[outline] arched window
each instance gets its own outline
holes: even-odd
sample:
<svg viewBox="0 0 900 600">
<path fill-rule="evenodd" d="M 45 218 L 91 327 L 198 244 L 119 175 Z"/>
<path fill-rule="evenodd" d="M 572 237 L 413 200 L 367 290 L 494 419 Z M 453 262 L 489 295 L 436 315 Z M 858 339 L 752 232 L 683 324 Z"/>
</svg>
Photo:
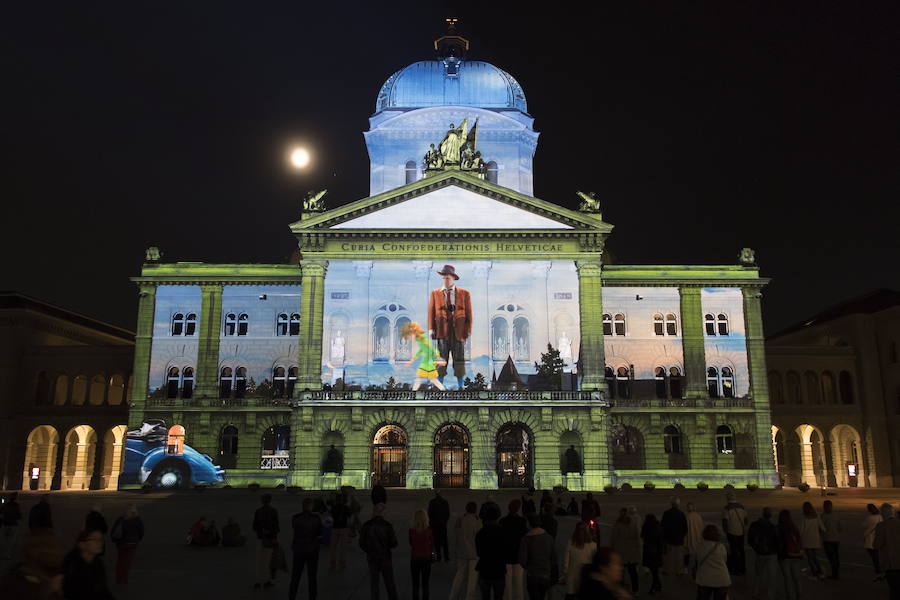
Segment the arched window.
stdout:
<svg viewBox="0 0 900 600">
<path fill-rule="evenodd" d="M 122 375 L 116 374 L 110 378 L 108 391 L 107 402 L 110 405 L 121 405 L 124 399 L 125 387 L 125 381 Z"/>
<path fill-rule="evenodd" d="M 273 397 L 280 398 L 285 395 L 286 387 L 286 373 L 285 368 L 281 366 L 276 366 L 273 371 Z"/>
<path fill-rule="evenodd" d="M 602 315 L 603 331 L 603 335 L 610 336 L 612 335 L 612 318 L 610 314 L 606 313 Z"/>
<path fill-rule="evenodd" d="M 726 366 L 721 369 L 721 385 L 723 397 L 728 398 L 734 398 L 734 377 L 732 369 Z"/>
<path fill-rule="evenodd" d="M 837 404 L 837 398 L 835 380 L 833 375 L 829 370 L 822 373 L 821 381 L 822 385 L 823 399 L 826 404 Z"/>
<path fill-rule="evenodd" d="M 716 434 L 716 447 L 718 452 L 722 454 L 734 454 L 734 436 L 730 427 L 726 425 L 721 425 L 717 427 Z"/>
<path fill-rule="evenodd" d="M 671 398 L 678 399 L 682 399 L 683 379 L 679 368 L 674 366 L 669 369 L 669 385 Z"/>
<path fill-rule="evenodd" d="M 616 374 L 616 379 L 617 397 L 626 399 L 631 397 L 631 380 L 629 368 L 622 366 L 617 369 Z"/>
<path fill-rule="evenodd" d="M 297 379 L 298 373 L 298 367 L 291 367 L 288 369 L 287 386 L 287 397 L 292 398 Z"/>
<path fill-rule="evenodd" d="M 677 320 L 675 314 L 667 313 L 665 317 L 666 335 L 674 336 L 677 335 Z"/>
<path fill-rule="evenodd" d="M 86 376 L 82 375 L 77 375 L 74 380 L 72 391 L 72 405 L 82 405 L 85 403 L 87 394 L 87 384 L 88 384 Z"/>
<path fill-rule="evenodd" d="M 406 162 L 405 167 L 405 183 L 408 184 L 415 182 L 417 179 L 417 166 L 415 161 L 410 160 Z"/>
<path fill-rule="evenodd" d="M 705 324 L 705 329 L 706 335 L 711 336 L 716 335 L 716 325 L 714 316 L 711 314 L 705 314 L 704 320 Z"/>
<path fill-rule="evenodd" d="M 717 325 L 718 335 L 723 336 L 729 335 L 728 320 L 727 315 L 723 314 L 718 314 L 716 319 Z"/>
<path fill-rule="evenodd" d="M 718 371 L 715 367 L 708 367 L 707 372 L 707 381 L 708 391 L 710 398 L 720 398 Z"/>
<path fill-rule="evenodd" d="M 394 359 L 400 361 L 405 361 L 412 358 L 412 343 L 410 339 L 405 339 L 401 336 L 401 332 L 404 326 L 411 321 L 407 316 L 401 316 L 395 321 L 393 333 L 394 337 Z"/>
<path fill-rule="evenodd" d="M 822 403 L 821 389 L 818 377 L 816 373 L 808 370 L 804 374 L 808 403 L 817 405 Z M 799 397 L 799 380 L 796 384 L 798 387 L 797 393 Z"/>
<path fill-rule="evenodd" d="M 840 399 L 843 404 L 853 404 L 854 400 L 853 385 L 852 378 L 849 372 L 845 370 L 840 372 L 839 377 L 839 383 Z"/>
<path fill-rule="evenodd" d="M 91 381 L 89 400 L 91 405 L 101 405 L 104 403 L 106 390 L 106 380 L 104 376 L 98 374 L 93 377 Z"/>
<path fill-rule="evenodd" d="M 666 454 L 684 454 L 683 438 L 679 429 L 673 425 L 669 425 L 664 428 L 663 434 L 664 440 L 664 450 Z"/>
<path fill-rule="evenodd" d="M 194 370 L 190 367 L 184 367 L 182 374 L 182 398 L 188 399 L 192 398 L 194 383 Z"/>
<path fill-rule="evenodd" d="M 238 367 L 235 372 L 235 398 L 243 398 L 246 396 L 247 386 L 247 369 L 244 367 Z"/>
<path fill-rule="evenodd" d="M 166 398 L 171 399 L 177 398 L 178 394 L 180 379 L 180 370 L 176 367 L 171 367 L 168 371 L 166 385 Z"/>
<path fill-rule="evenodd" d="M 658 336 L 663 336 L 665 332 L 664 327 L 664 322 L 662 314 L 656 313 L 653 317 L 654 334 Z"/>
<path fill-rule="evenodd" d="M 238 316 L 237 336 L 247 336 L 248 332 L 249 319 L 247 313 L 243 313 Z"/>
<path fill-rule="evenodd" d="M 276 336 L 284 336 L 288 335 L 288 315 L 285 313 L 281 313 L 277 316 L 276 329 Z"/>
<path fill-rule="evenodd" d="M 666 371 L 664 367 L 659 366 L 655 368 L 654 373 L 656 397 L 659 399 L 667 399 Z"/>
<path fill-rule="evenodd" d="M 300 331 L 300 315 L 296 313 L 291 313 L 290 318 L 289 335 L 294 336 L 298 336 Z"/>
<path fill-rule="evenodd" d="M 641 470 L 645 468 L 644 459 L 644 444 L 643 435 L 637 428 L 620 424 L 611 426 L 613 463 L 615 470 Z"/>
<path fill-rule="evenodd" d="M 802 400 L 801 395 L 801 384 L 799 375 L 794 371 L 788 371 L 786 378 L 787 394 L 787 399 L 790 404 L 801 404 Z"/>
<path fill-rule="evenodd" d="M 228 313 L 226 316 L 225 321 L 224 336 L 231 336 L 235 335 L 236 331 L 237 323 L 236 315 L 233 313 Z"/>
<path fill-rule="evenodd" d="M 49 399 L 49 379 L 47 374 L 44 370 L 38 373 L 35 386 L 35 395 L 34 399 L 36 405 L 43 405 L 47 403 Z"/>
<path fill-rule="evenodd" d="M 605 366 L 605 378 L 607 385 L 608 392 L 611 398 L 616 398 L 616 393 L 615 395 L 616 390 L 615 371 L 609 366 Z"/>
<path fill-rule="evenodd" d="M 65 405 L 68 398 L 68 378 L 65 374 L 61 374 L 56 377 L 54 392 L 54 405 Z"/>
<path fill-rule="evenodd" d="M 498 184 L 498 166 L 495 161 L 491 161 L 487 163 L 486 170 L 486 179 L 489 183 Z"/>
<path fill-rule="evenodd" d="M 228 425 L 223 428 L 220 439 L 219 457 L 218 465 L 226 469 L 236 468 L 238 449 L 238 429 L 232 425 Z"/>
<path fill-rule="evenodd" d="M 513 326 L 513 356 L 515 361 L 530 361 L 530 331 L 529 322 L 526 317 L 520 316 L 514 319 Z"/>
<path fill-rule="evenodd" d="M 171 334 L 174 336 L 178 336 L 183 335 L 184 329 L 184 313 L 177 313 L 172 316 Z"/>
<path fill-rule="evenodd" d="M 776 404 L 783 405 L 785 400 L 784 396 L 783 381 L 779 372 L 775 371 L 770 371 L 768 375 L 768 381 L 770 393 L 770 397 L 772 404 Z"/>
<path fill-rule="evenodd" d="M 234 377 L 232 368 L 228 367 L 223 367 L 220 376 L 220 398 L 230 398 L 234 383 Z"/>
<path fill-rule="evenodd" d="M 197 317 L 195 313 L 191 313 L 186 316 L 185 322 L 185 336 L 194 336 L 196 333 Z"/>
<path fill-rule="evenodd" d="M 390 326 L 390 322 L 388 318 L 384 316 L 379 316 L 374 320 L 373 335 L 374 361 L 388 361 L 390 357 L 390 339 L 391 335 Z"/>
<path fill-rule="evenodd" d="M 614 334 L 617 336 L 622 336 L 626 335 L 626 328 L 625 315 L 621 313 L 617 313 L 614 318 L 613 327 Z"/>
</svg>

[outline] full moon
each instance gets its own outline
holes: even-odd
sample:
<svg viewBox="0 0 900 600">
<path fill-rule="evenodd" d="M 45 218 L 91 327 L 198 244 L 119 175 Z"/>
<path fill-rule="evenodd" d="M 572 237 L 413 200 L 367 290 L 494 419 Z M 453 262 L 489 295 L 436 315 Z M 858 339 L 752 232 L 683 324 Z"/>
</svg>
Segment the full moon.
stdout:
<svg viewBox="0 0 900 600">
<path fill-rule="evenodd" d="M 302 148 L 298 148 L 293 151 L 291 155 L 291 161 L 294 166 L 300 168 L 306 167 L 309 163 L 310 159 L 310 156 L 307 150 Z"/>
</svg>

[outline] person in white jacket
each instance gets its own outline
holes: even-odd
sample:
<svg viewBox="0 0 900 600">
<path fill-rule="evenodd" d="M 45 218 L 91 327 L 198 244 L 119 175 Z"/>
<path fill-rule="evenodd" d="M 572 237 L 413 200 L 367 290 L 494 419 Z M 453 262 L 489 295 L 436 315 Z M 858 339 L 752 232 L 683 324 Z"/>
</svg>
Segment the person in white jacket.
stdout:
<svg viewBox="0 0 900 600">
<path fill-rule="evenodd" d="M 698 587 L 697 599 L 702 600 L 725 600 L 728 596 L 728 589 L 732 583 L 727 563 L 728 555 L 728 550 L 724 544 L 720 542 L 720 534 L 717 526 L 710 524 L 704 528 L 702 538 L 697 547 L 691 563 L 695 574 L 695 581 Z"/>
<path fill-rule="evenodd" d="M 874 549 L 875 532 L 877 525 L 884 520 L 877 506 L 871 503 L 867 505 L 867 516 L 863 523 L 863 530 L 864 546 L 872 561 L 875 573 L 875 577 L 874 581 L 879 582 L 885 578 L 881 570 L 878 551 Z"/>
<path fill-rule="evenodd" d="M 566 548 L 563 561 L 563 575 L 566 591 L 566 597 L 577 597 L 579 593 L 582 579 L 582 572 L 585 566 L 592 562 L 597 551 L 597 544 L 593 540 L 587 524 L 582 521 L 576 524 L 572 537 L 569 541 Z"/>
<path fill-rule="evenodd" d="M 821 539 L 824 528 L 821 520 L 810 502 L 804 502 L 802 510 L 803 514 L 799 527 L 802 546 L 807 557 L 810 576 L 821 579 L 824 578 L 824 573 L 820 565 L 817 554 L 817 549 L 822 547 Z"/>
<path fill-rule="evenodd" d="M 457 568 L 449 596 L 450 600 L 475 600 L 478 575 L 475 569 L 478 559 L 475 541 L 476 535 L 483 525 L 476 514 L 477 505 L 474 501 L 466 504 L 466 512 L 457 519 L 455 526 L 455 551 L 457 559 Z"/>
</svg>

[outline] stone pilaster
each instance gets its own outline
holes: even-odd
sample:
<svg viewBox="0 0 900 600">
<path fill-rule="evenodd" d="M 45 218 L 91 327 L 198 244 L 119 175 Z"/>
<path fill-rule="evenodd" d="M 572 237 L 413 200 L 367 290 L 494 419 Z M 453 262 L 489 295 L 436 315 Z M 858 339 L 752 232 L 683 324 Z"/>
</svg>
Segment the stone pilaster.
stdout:
<svg viewBox="0 0 900 600">
<path fill-rule="evenodd" d="M 708 397 L 708 390 L 706 382 L 706 360 L 705 356 L 703 312 L 701 300 L 701 289 L 697 287 L 680 287 L 680 309 L 682 324 L 682 339 L 685 374 L 685 381 L 684 398 L 689 399 L 699 399 Z"/>
<path fill-rule="evenodd" d="M 149 381 L 149 374 L 155 311 L 155 299 L 157 287 L 155 284 L 141 283 L 139 287 L 139 299 L 134 351 L 134 358 L 129 415 L 129 428 L 139 427 L 143 420 L 148 393 Z"/>
<path fill-rule="evenodd" d="M 325 278 L 328 262 L 323 260 L 302 260 L 300 264 L 301 274 L 301 305 L 300 309 L 301 321 L 298 342 L 298 378 L 296 386 L 299 390 L 310 389 L 321 389 L 321 370 L 324 299 L 325 293 Z"/>
<path fill-rule="evenodd" d="M 604 375 L 605 358 L 604 353 L 604 342 L 602 326 L 602 270 L 600 258 L 596 260 L 580 260 L 576 262 L 579 280 L 580 324 L 581 341 L 579 350 L 581 365 L 580 364 L 582 378 L 581 387 L 586 390 L 607 390 Z"/>
<path fill-rule="evenodd" d="M 198 398 L 217 398 L 219 394 L 218 389 L 218 372 L 220 344 L 222 329 L 222 296 L 223 286 L 219 284 L 201 284 L 201 310 L 198 340 L 197 368 L 195 374 L 196 387 L 194 395 Z"/>
<path fill-rule="evenodd" d="M 606 485 L 611 483 L 611 476 L 612 464 L 610 454 L 609 413 L 600 406 L 590 406 L 590 427 L 582 434 L 583 442 L 583 490 L 601 490 Z"/>
</svg>

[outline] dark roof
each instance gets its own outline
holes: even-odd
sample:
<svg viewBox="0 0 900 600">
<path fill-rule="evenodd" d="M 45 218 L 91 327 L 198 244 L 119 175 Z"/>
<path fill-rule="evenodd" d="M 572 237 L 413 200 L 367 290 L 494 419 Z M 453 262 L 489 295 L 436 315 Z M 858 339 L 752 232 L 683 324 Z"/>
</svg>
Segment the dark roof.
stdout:
<svg viewBox="0 0 900 600">
<path fill-rule="evenodd" d="M 520 386 L 524 386 L 513 360 L 510 355 L 508 358 L 501 370 L 500 374 L 497 378 L 496 383 L 501 386 L 509 386 L 514 384 Z"/>
<path fill-rule="evenodd" d="M 0 310 L 30 310 L 70 322 L 131 343 L 134 343 L 134 332 L 116 326 L 61 307 L 56 306 L 30 296 L 13 291 L 0 291 Z"/>
<path fill-rule="evenodd" d="M 816 326 L 847 316 L 855 314 L 872 314 L 896 306 L 900 305 L 900 292 L 886 288 L 882 288 L 854 297 L 832 306 L 801 322 L 788 327 L 766 338 L 772 339 L 792 333 L 810 327 Z"/>
</svg>

